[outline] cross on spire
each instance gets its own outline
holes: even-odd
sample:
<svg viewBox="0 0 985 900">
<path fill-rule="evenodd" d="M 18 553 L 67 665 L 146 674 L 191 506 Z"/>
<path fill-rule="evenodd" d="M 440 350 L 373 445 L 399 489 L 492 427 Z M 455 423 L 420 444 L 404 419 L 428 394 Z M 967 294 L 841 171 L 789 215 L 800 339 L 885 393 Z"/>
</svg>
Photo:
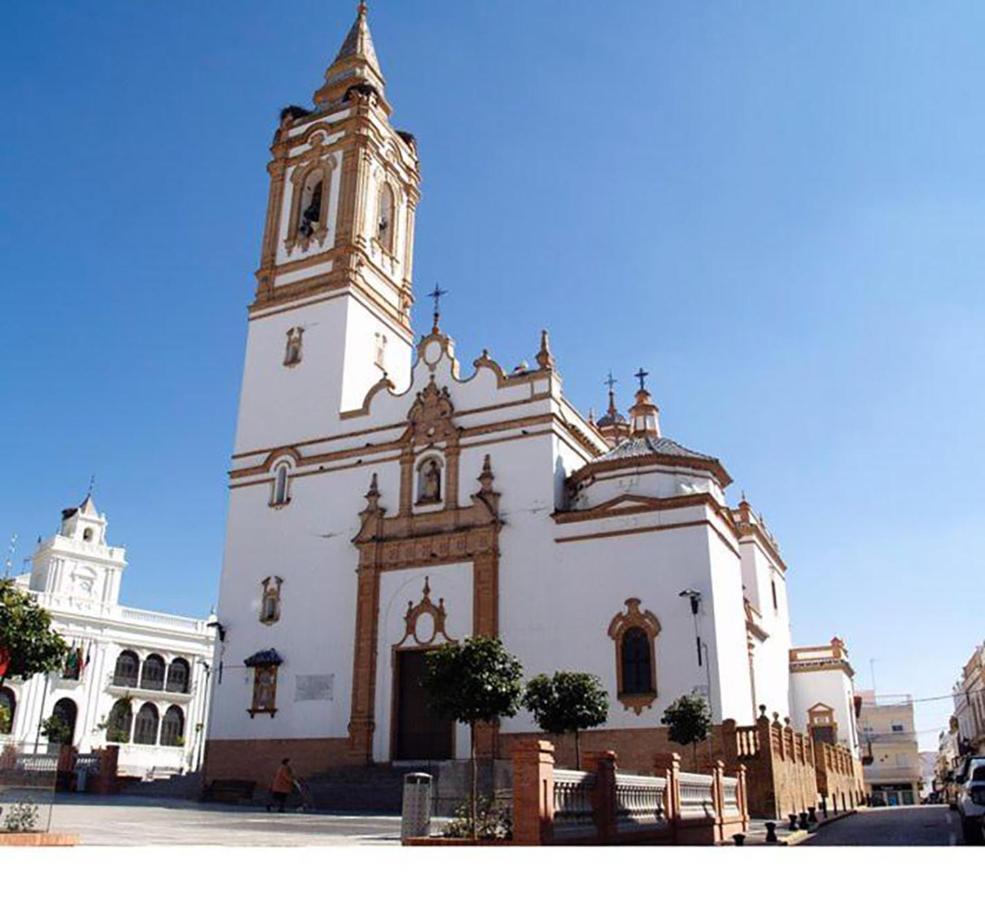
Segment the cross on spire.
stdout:
<svg viewBox="0 0 985 900">
<path fill-rule="evenodd" d="M 439 333 L 439 329 L 438 325 L 440 317 L 440 301 L 442 296 L 446 295 L 449 291 L 440 288 L 440 284 L 436 282 L 434 290 L 427 295 L 433 299 L 434 306 L 433 317 L 433 324 L 432 333 L 435 334 Z"/>
<path fill-rule="evenodd" d="M 610 369 L 607 377 L 603 382 L 608 388 L 610 393 L 613 393 L 614 385 L 619 382 L 613 376 L 613 375 Z"/>
<path fill-rule="evenodd" d="M 646 377 L 651 373 L 647 372 L 641 366 L 637 373 L 633 376 L 638 379 L 640 383 L 640 391 L 646 391 L 645 381 Z"/>
<path fill-rule="evenodd" d="M 87 496 L 91 497 L 94 489 L 95 481 L 95 474 L 91 474 L 87 494 Z"/>
</svg>

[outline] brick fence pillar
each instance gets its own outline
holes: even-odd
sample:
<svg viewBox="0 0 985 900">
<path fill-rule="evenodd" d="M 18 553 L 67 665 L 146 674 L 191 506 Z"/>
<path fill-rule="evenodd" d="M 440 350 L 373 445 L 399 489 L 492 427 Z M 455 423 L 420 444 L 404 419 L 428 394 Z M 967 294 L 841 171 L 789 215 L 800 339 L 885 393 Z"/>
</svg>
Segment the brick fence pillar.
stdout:
<svg viewBox="0 0 985 900">
<path fill-rule="evenodd" d="M 660 753 L 656 755 L 654 762 L 655 771 L 659 775 L 663 774 L 666 779 L 665 798 L 665 815 L 672 830 L 672 840 L 676 844 L 681 811 L 680 784 L 680 755 L 675 752 L 670 753 Z"/>
<path fill-rule="evenodd" d="M 585 767 L 587 771 L 595 773 L 596 777 L 592 800 L 594 817 L 599 843 L 606 844 L 615 841 L 617 830 L 616 787 L 617 753 L 610 751 L 591 752 L 584 755 Z"/>
<path fill-rule="evenodd" d="M 119 745 L 110 745 L 97 751 L 100 759 L 99 774 L 92 789 L 96 794 L 111 794 L 116 793 L 118 786 L 117 781 Z"/>
<path fill-rule="evenodd" d="M 535 739 L 517 741 L 513 754 L 513 840 L 515 844 L 530 845 L 550 844 L 553 840 L 554 792 L 554 746 L 549 742 Z"/>
</svg>

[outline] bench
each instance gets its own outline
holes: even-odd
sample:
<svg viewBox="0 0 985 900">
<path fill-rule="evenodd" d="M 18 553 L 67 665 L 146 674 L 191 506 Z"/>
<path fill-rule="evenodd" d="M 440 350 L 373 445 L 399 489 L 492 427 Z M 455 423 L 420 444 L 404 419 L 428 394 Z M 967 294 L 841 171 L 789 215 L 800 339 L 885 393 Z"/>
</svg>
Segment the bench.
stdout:
<svg viewBox="0 0 985 900">
<path fill-rule="evenodd" d="M 256 781 L 239 779 L 215 779 L 208 785 L 203 793 L 202 800 L 226 803 L 236 803 L 252 801 L 256 788 Z"/>
</svg>

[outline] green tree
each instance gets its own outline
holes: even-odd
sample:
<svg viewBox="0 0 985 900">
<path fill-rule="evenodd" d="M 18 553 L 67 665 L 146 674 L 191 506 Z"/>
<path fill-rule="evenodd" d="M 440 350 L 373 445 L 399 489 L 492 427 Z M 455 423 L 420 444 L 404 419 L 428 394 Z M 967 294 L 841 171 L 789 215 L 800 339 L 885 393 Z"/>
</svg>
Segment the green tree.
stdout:
<svg viewBox="0 0 985 900">
<path fill-rule="evenodd" d="M 428 694 L 431 707 L 437 713 L 468 725 L 470 730 L 471 791 L 471 835 L 475 840 L 477 829 L 478 775 L 476 757 L 476 725 L 481 722 L 492 723 L 500 719 L 514 716 L 518 710 L 522 691 L 522 668 L 518 659 L 507 651 L 498 637 L 475 636 L 457 644 L 446 644 L 428 654 L 422 684 Z"/>
<path fill-rule="evenodd" d="M 552 677 L 541 673 L 528 683 L 524 695 L 523 704 L 532 714 L 537 724 L 543 731 L 553 734 L 573 733 L 574 737 L 577 769 L 581 767 L 580 748 L 580 731 L 602 725 L 606 722 L 609 706 L 608 696 L 597 676 L 581 672 L 556 672 Z"/>
<path fill-rule="evenodd" d="M 701 695 L 693 693 L 680 697 L 666 708 L 660 722 L 669 727 L 669 736 L 671 741 L 683 745 L 691 744 L 694 767 L 697 768 L 696 748 L 698 743 L 706 739 L 709 735 L 712 723 L 711 714 L 707 703 Z"/>
<path fill-rule="evenodd" d="M 68 648 L 63 639 L 52 629 L 50 616 L 31 595 L 17 588 L 12 579 L 0 580 L 0 670 L 6 661 L 6 670 L 0 673 L 0 687 L 7 676 L 29 678 L 38 673 L 58 670 L 63 664 Z"/>
</svg>

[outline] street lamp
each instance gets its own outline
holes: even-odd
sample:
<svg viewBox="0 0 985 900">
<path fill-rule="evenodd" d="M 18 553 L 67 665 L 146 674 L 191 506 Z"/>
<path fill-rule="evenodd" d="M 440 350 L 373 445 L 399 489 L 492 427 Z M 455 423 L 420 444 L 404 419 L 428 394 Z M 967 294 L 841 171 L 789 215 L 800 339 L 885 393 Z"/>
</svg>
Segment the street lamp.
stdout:
<svg viewBox="0 0 985 900">
<path fill-rule="evenodd" d="M 697 659 L 699 667 L 702 666 L 702 653 L 701 642 L 698 630 L 697 616 L 703 598 L 701 592 L 693 589 L 686 589 L 679 592 L 680 597 L 689 599 L 692 614 L 694 622 L 697 652 Z"/>
</svg>

